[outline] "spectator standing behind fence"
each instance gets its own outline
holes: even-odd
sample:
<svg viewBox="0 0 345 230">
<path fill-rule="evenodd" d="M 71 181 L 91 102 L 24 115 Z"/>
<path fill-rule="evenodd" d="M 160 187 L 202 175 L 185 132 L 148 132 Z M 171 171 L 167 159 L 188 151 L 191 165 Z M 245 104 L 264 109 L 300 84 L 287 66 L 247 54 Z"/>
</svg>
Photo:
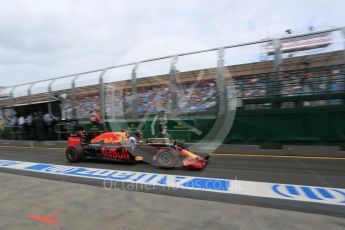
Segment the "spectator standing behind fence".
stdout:
<svg viewBox="0 0 345 230">
<path fill-rule="evenodd" d="M 31 113 L 29 113 L 26 118 L 26 131 L 28 134 L 29 139 L 32 139 L 33 137 L 33 129 L 32 125 L 33 121 L 33 117 L 32 117 Z"/>
<path fill-rule="evenodd" d="M 16 114 L 14 113 L 11 119 L 12 135 L 12 139 L 16 139 L 16 136 L 18 129 L 17 130 L 18 126 L 17 128 L 18 120 Z"/>
<path fill-rule="evenodd" d="M 11 126 L 15 127 L 16 125 L 17 127 L 17 120 L 18 120 L 16 115 L 15 113 L 12 117 L 11 122 Z"/>
<path fill-rule="evenodd" d="M 18 133 L 20 136 L 21 139 L 24 132 L 24 130 L 25 120 L 24 115 L 21 115 L 18 120 Z"/>
<path fill-rule="evenodd" d="M 53 121 L 53 119 L 52 115 L 48 112 L 46 112 L 43 116 L 44 128 L 44 132 L 48 138 L 50 138 L 52 133 L 51 130 L 51 125 Z"/>
<path fill-rule="evenodd" d="M 4 129 L 4 122 L 0 117 L 0 138 L 2 138 L 2 133 Z"/>
<path fill-rule="evenodd" d="M 33 122 L 35 133 L 35 135 L 36 139 L 40 141 L 43 140 L 43 124 L 41 112 L 40 111 L 35 113 L 33 118 Z"/>
</svg>

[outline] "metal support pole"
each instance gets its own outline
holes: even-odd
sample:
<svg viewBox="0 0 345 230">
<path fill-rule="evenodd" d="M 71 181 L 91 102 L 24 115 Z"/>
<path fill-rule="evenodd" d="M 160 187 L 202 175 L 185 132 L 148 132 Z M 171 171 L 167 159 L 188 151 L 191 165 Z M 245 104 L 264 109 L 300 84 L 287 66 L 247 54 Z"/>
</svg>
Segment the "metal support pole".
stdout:
<svg viewBox="0 0 345 230">
<path fill-rule="evenodd" d="M 29 84 L 31 85 L 29 86 L 27 91 L 28 97 L 28 102 L 30 105 L 31 101 L 31 90 L 35 83 L 31 83 L 33 84 Z"/>
<path fill-rule="evenodd" d="M 71 95 L 72 101 L 72 117 L 73 119 L 77 119 L 76 106 L 77 106 L 76 99 L 76 94 L 75 83 L 77 79 L 78 79 L 80 75 L 76 75 L 72 80 L 72 87 L 71 92 L 72 90 L 72 97 Z"/>
<path fill-rule="evenodd" d="M 273 42 L 275 51 L 274 62 L 274 68 L 273 70 L 274 74 L 272 75 L 272 79 L 270 80 L 271 84 L 271 95 L 278 95 L 280 91 L 280 82 L 278 78 L 279 77 L 279 73 L 281 70 L 282 59 L 281 42 L 279 39 L 274 39 Z"/>
<path fill-rule="evenodd" d="M 274 60 L 274 67 L 273 71 L 275 72 L 279 72 L 281 69 L 282 59 L 281 42 L 279 39 L 274 39 L 273 42 L 274 47 L 275 51 Z"/>
<path fill-rule="evenodd" d="M 219 110 L 219 114 L 224 114 L 225 110 L 225 92 L 224 67 L 224 48 L 219 48 L 218 52 L 217 69 L 217 84 L 218 92 Z"/>
<path fill-rule="evenodd" d="M 111 87 L 111 101 L 112 99 L 111 108 L 111 116 L 114 121 L 115 118 L 115 111 L 116 113 L 115 108 L 115 88 L 113 87 Z"/>
<path fill-rule="evenodd" d="M 104 92 L 105 94 L 104 85 L 104 81 L 103 77 L 107 70 L 108 69 L 106 69 L 102 71 L 99 77 L 99 84 L 100 90 L 99 94 L 100 102 L 100 112 L 101 118 L 104 122 L 105 120 L 105 97 Z"/>
<path fill-rule="evenodd" d="M 48 101 L 49 99 L 48 106 L 48 113 L 51 114 L 52 114 L 52 109 L 51 102 L 53 99 L 54 98 L 52 94 L 52 85 L 55 81 L 55 79 L 51 81 L 50 82 L 48 85 L 48 98 L 49 96 Z"/>
<path fill-rule="evenodd" d="M 345 27 L 342 27 L 341 32 L 342 32 L 343 42 L 343 59 L 342 74 L 342 80 L 343 90 L 345 90 L 345 83 L 344 85 L 345 81 Z M 345 99 L 343 99 L 342 102 L 343 105 L 345 105 Z"/>
<path fill-rule="evenodd" d="M 280 82 L 279 75 L 281 70 L 282 60 L 282 49 L 281 51 L 282 44 L 280 39 L 277 38 L 273 40 L 274 50 L 275 48 L 274 63 L 274 70 L 273 68 L 274 73 L 272 76 L 272 78 L 270 80 L 271 84 L 270 85 L 270 94 L 274 96 L 279 96 L 280 94 Z M 280 106 L 280 103 L 273 103 L 272 107 L 277 108 L 281 107 Z"/>
<path fill-rule="evenodd" d="M 116 113 L 115 106 L 115 90 L 116 90 L 114 86 L 110 85 L 106 85 L 105 87 L 110 89 L 111 91 L 111 105 L 110 103 L 111 107 L 111 119 L 113 119 L 114 121 Z"/>
<path fill-rule="evenodd" d="M 14 104 L 14 100 L 13 91 L 18 87 L 16 86 L 15 86 L 11 89 L 10 94 L 10 102 L 12 107 L 15 105 Z M 11 111 L 11 124 L 12 126 L 12 121 L 14 114 L 14 109 L 12 108 Z M 12 139 L 16 138 L 15 137 L 13 130 L 13 128 L 11 128 L 12 135 Z"/>
<path fill-rule="evenodd" d="M 343 41 L 344 45 L 343 50 L 343 63 L 345 66 L 345 27 L 341 28 L 341 31 L 343 35 Z M 344 70 L 344 65 L 343 68 Z"/>
<path fill-rule="evenodd" d="M 170 88 L 171 106 L 171 112 L 173 115 L 177 115 L 178 108 L 177 101 L 177 78 L 176 73 L 177 71 L 176 66 L 178 59 L 178 55 L 177 55 L 173 57 L 171 61 L 170 72 Z"/>
<path fill-rule="evenodd" d="M 18 86 L 14 86 L 10 91 L 9 95 L 10 93 L 10 103 L 13 108 L 15 101 L 13 91 L 14 93 L 14 91 L 17 87 Z"/>
<path fill-rule="evenodd" d="M 52 85 L 54 84 L 55 80 L 55 79 L 51 81 L 50 82 L 48 85 L 49 100 L 52 100 L 54 98 L 52 94 Z"/>
<path fill-rule="evenodd" d="M 136 72 L 139 65 L 139 63 L 136 63 L 133 68 L 131 77 L 132 77 L 131 81 L 132 97 L 132 108 L 131 108 L 134 119 L 135 118 L 137 117 L 137 113 L 136 112 L 138 103 L 137 88 L 137 79 Z"/>
</svg>

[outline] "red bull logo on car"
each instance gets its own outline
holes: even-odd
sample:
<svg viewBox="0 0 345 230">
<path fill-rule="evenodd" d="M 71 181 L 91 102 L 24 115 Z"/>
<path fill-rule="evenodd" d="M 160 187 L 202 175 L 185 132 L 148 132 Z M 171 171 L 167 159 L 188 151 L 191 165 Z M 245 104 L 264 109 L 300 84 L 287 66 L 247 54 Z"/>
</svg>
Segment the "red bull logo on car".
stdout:
<svg viewBox="0 0 345 230">
<path fill-rule="evenodd" d="M 105 147 L 101 148 L 101 153 L 102 157 L 104 157 L 114 159 L 129 160 L 130 158 L 130 156 L 126 149 L 127 148 L 108 148 Z"/>
</svg>

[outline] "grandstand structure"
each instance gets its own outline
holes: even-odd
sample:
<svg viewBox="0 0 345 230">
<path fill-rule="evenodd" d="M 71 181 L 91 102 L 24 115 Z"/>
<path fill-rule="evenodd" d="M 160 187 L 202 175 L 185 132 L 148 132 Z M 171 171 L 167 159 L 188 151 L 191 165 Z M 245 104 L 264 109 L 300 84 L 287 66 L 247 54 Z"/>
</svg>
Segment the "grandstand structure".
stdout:
<svg viewBox="0 0 345 230">
<path fill-rule="evenodd" d="M 329 115 L 329 111 L 338 111 L 343 112 L 345 103 L 345 28 L 333 28 L 327 30 L 317 31 L 278 38 L 271 38 L 213 49 L 175 55 L 133 63 L 82 73 L 61 77 L 70 82 L 69 87 L 59 90 L 53 90 L 54 83 L 61 78 L 56 78 L 9 87 L 2 89 L 7 98 L 0 98 L 0 106 L 3 116 L 11 117 L 18 107 L 32 108 L 36 105 L 47 105 L 43 109 L 53 113 L 59 110 L 51 108 L 53 103 L 59 104 L 60 111 L 54 115 L 65 120 L 87 121 L 90 110 L 99 111 L 103 121 L 115 122 L 125 120 L 133 122 L 148 115 L 153 116 L 161 111 L 171 114 L 178 114 L 186 119 L 215 119 L 226 103 L 224 99 L 236 97 L 236 108 L 226 109 L 237 109 L 237 117 L 259 116 L 255 114 L 266 114 L 266 119 L 273 114 L 299 113 L 303 116 L 311 111 L 323 111 Z M 226 54 L 234 48 L 251 46 L 257 44 L 266 44 L 267 50 L 267 60 L 230 65 L 225 64 Z M 212 68 L 197 69 L 186 71 L 179 71 L 177 65 L 178 57 L 193 55 L 205 52 L 217 52 L 217 57 Z M 137 70 L 142 63 L 155 61 L 161 59 L 171 59 L 170 70 L 165 74 L 137 78 Z M 270 137 L 251 137 L 246 134 L 241 138 L 231 135 L 226 139 L 230 142 L 275 141 L 304 141 L 314 135 L 306 134 L 302 137 L 291 138 L 295 136 L 292 130 L 290 138 L 275 140 Z M 133 67 L 129 79 L 115 82 L 105 82 L 104 77 L 109 70 L 123 67 L 124 66 Z M 81 87 L 76 86 L 77 80 L 90 73 L 95 73 L 98 77 L 98 83 Z M 36 84 L 46 82 L 46 90 L 39 93 L 31 93 Z M 15 95 L 16 90 L 22 86 L 26 87 L 24 95 Z M 342 135 L 326 142 L 341 142 Z M 321 137 L 312 139 L 316 142 L 324 141 Z M 306 50 L 320 50 L 309 54 Z M 238 126 L 235 119 L 234 130 Z M 345 132 L 342 128 L 341 133 Z"/>
</svg>

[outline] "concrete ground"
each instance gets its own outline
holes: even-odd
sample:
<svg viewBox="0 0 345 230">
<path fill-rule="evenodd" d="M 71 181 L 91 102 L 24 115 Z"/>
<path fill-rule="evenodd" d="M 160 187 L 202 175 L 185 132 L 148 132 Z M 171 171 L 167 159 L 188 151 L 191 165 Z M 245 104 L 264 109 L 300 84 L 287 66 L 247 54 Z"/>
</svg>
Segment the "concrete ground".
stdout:
<svg viewBox="0 0 345 230">
<path fill-rule="evenodd" d="M 55 181 L 24 176 L 0 173 L 0 229 L 113 229 L 163 229 L 167 230 L 172 229 L 253 229 L 258 230 L 281 229 L 314 229 L 345 229 L 345 219 L 341 218 L 299 212 L 240 205 L 160 195 L 115 189 L 110 190 L 105 188 L 59 181 Z M 57 210 L 62 211 L 52 218 L 57 220 L 60 224 L 52 225 L 28 218 L 28 215 L 33 214 L 46 216 Z"/>
</svg>

